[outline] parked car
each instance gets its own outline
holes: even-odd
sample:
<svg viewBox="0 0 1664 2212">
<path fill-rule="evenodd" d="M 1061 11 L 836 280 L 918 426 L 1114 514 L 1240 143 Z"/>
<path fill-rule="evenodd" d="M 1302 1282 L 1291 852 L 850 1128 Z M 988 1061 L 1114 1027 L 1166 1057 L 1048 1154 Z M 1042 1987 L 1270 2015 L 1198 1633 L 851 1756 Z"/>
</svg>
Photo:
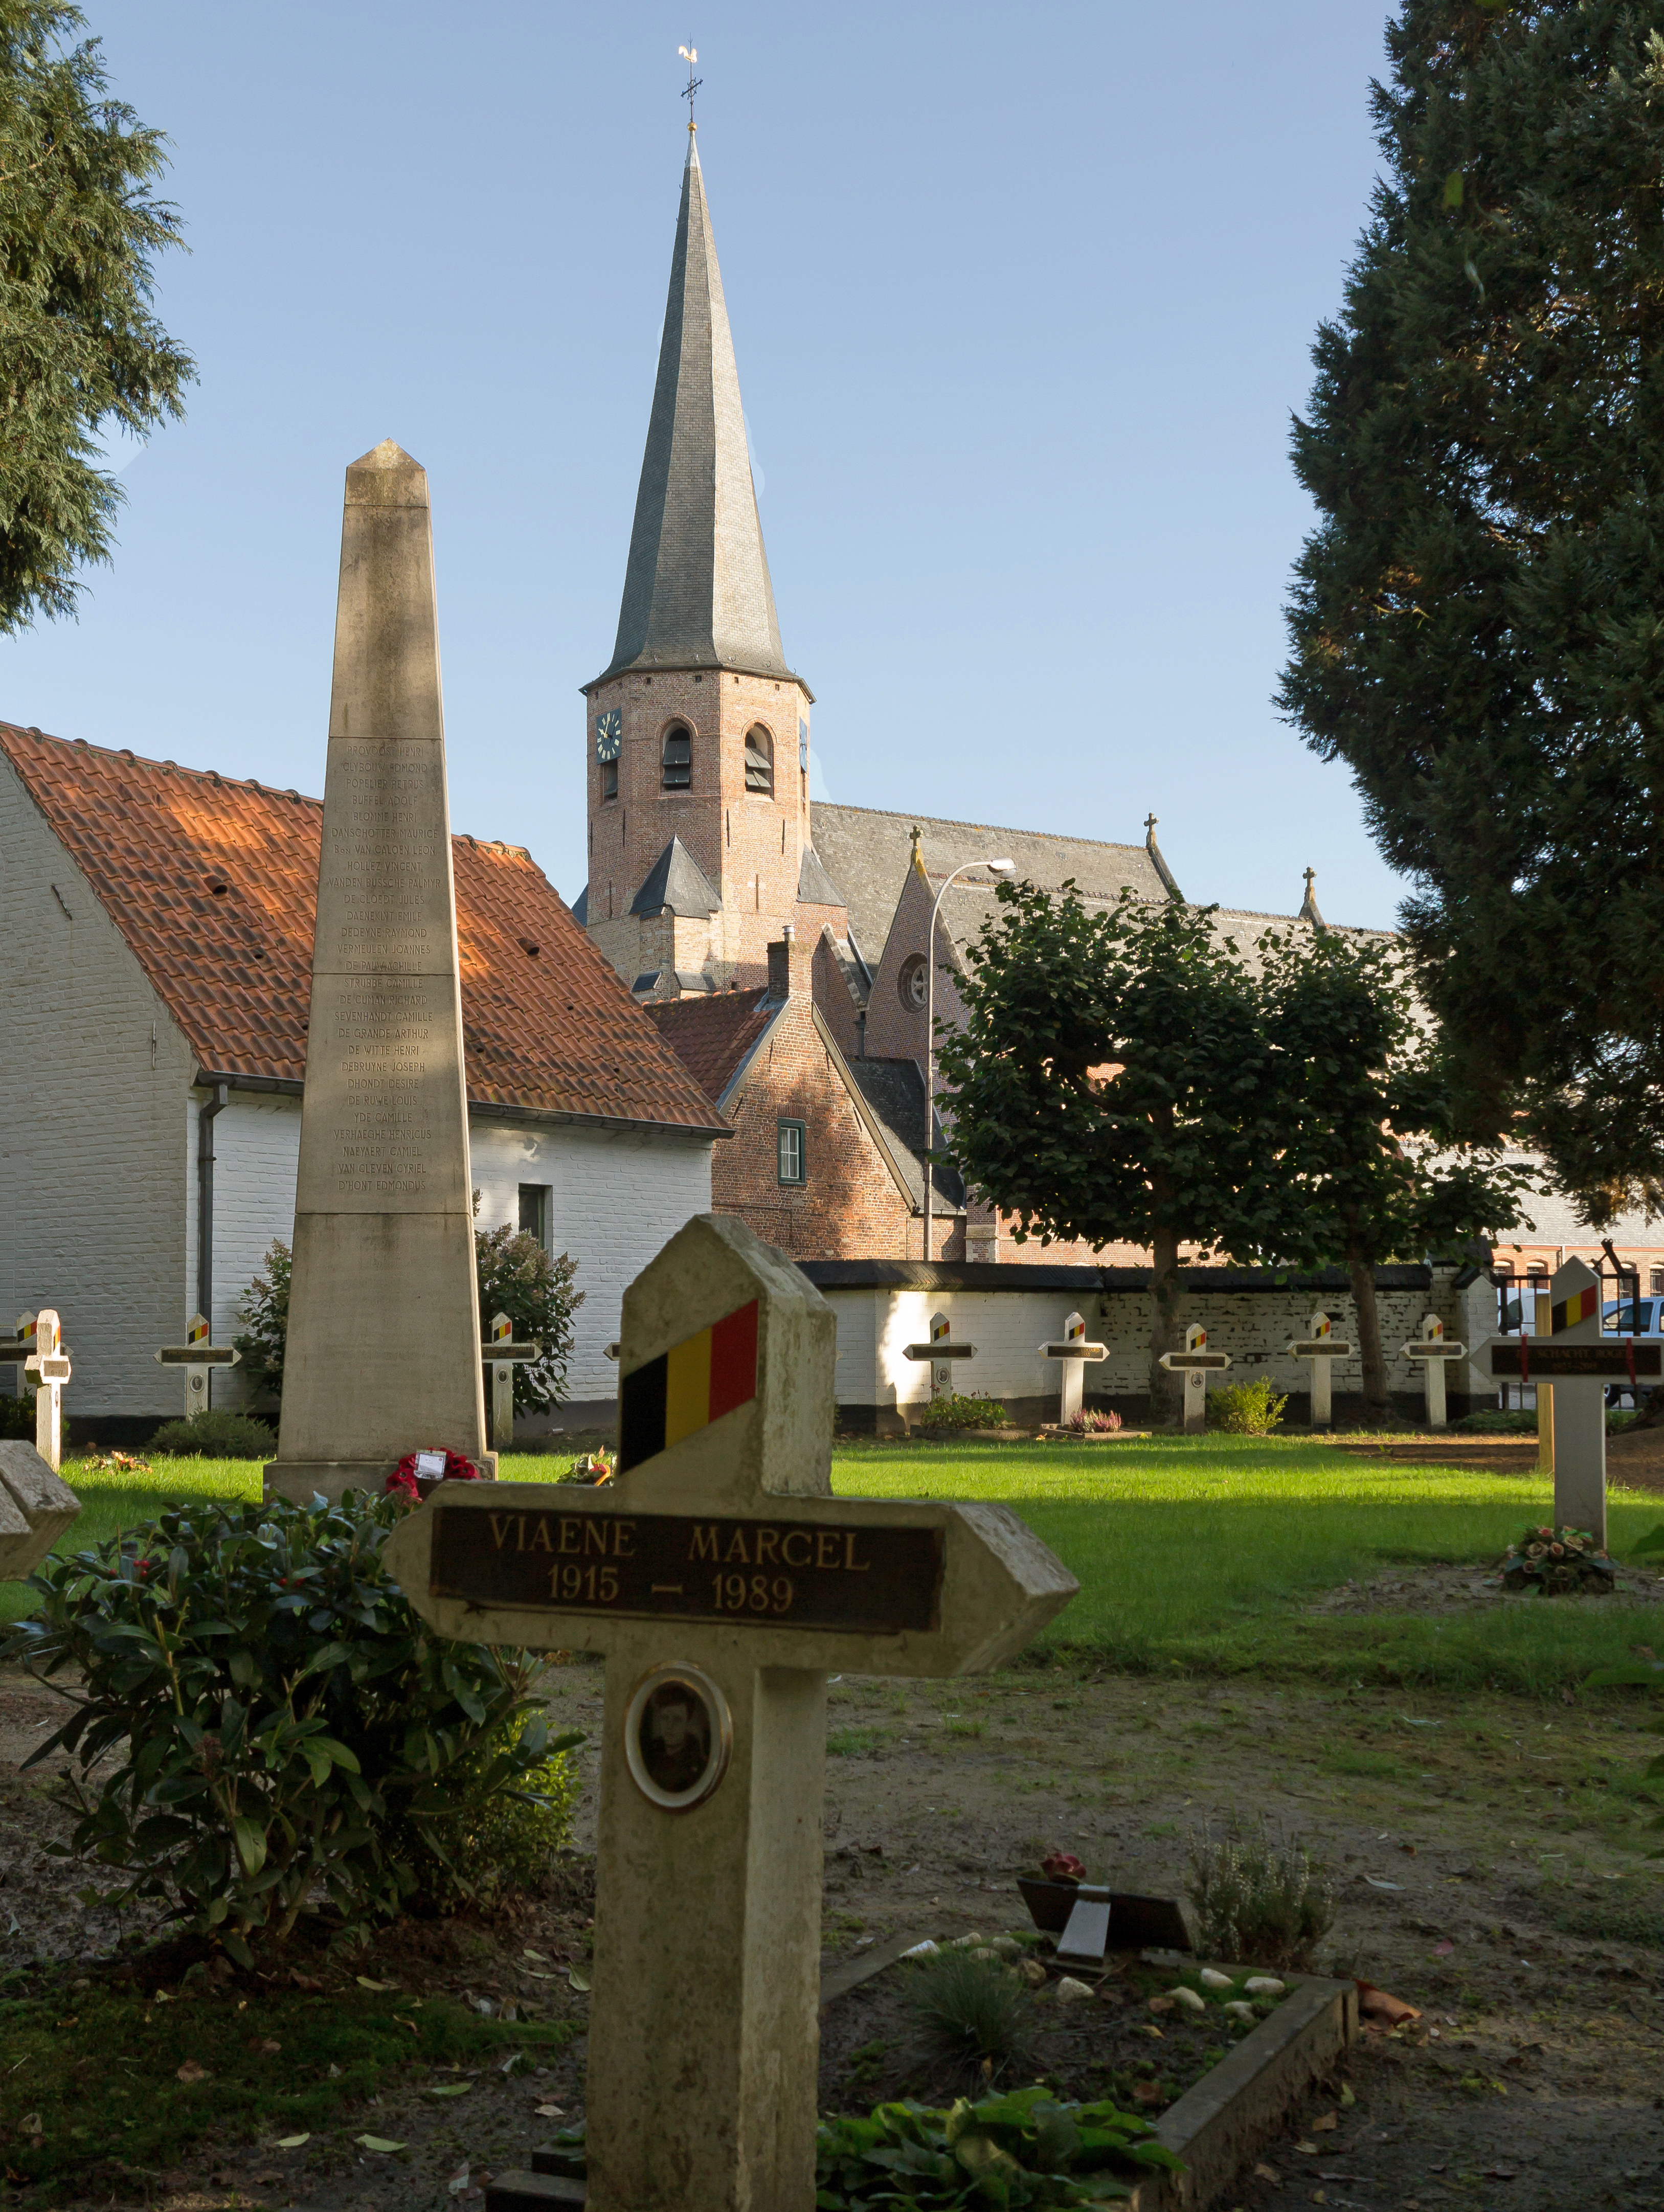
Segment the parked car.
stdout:
<svg viewBox="0 0 1664 2212">
<path fill-rule="evenodd" d="M 1664 1344 L 1664 1296 L 1651 1295 L 1631 1301 L 1609 1301 L 1602 1308 L 1603 1328 L 1624 1335 Z M 1650 1389 L 1643 1388 L 1633 1392 L 1626 1382 L 1608 1386 L 1605 1400 L 1609 1407 L 1637 1406 L 1651 1395 Z"/>
</svg>

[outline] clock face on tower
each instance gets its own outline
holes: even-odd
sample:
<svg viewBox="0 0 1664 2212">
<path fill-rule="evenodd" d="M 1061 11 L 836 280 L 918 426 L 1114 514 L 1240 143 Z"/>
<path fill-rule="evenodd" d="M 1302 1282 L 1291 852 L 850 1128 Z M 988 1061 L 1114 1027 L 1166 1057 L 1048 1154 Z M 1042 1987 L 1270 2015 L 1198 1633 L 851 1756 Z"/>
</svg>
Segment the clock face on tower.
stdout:
<svg viewBox="0 0 1664 2212">
<path fill-rule="evenodd" d="M 595 747 L 598 763 L 605 763 L 616 760 L 620 752 L 622 738 L 622 714 L 620 709 L 609 709 L 598 716 L 596 726 Z"/>
</svg>

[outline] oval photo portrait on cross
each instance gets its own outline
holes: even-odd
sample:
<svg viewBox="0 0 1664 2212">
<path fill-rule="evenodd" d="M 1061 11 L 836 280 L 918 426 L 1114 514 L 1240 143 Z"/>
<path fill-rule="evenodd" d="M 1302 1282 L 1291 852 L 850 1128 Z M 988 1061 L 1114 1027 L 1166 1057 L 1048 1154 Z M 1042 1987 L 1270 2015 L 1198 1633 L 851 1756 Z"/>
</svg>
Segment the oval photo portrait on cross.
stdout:
<svg viewBox="0 0 1664 2212">
<path fill-rule="evenodd" d="M 651 1801 L 667 1810 L 689 1810 L 709 1796 L 723 1778 L 732 1747 L 732 1722 L 726 1698 L 711 1677 L 692 1667 L 668 1666 L 654 1670 L 636 1684 L 624 1721 L 625 1753 L 632 1778 Z"/>
</svg>

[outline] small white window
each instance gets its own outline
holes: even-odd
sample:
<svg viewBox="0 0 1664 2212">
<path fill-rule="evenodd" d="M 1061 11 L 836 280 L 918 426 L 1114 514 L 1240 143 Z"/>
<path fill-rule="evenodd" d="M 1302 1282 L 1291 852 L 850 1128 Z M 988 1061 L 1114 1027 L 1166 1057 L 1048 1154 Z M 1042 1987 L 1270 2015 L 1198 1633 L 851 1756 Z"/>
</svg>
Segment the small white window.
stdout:
<svg viewBox="0 0 1664 2212">
<path fill-rule="evenodd" d="M 780 1119 L 777 1125 L 778 1161 L 778 1181 L 782 1185 L 801 1186 L 806 1182 L 805 1140 L 807 1126 L 801 1121 Z"/>
</svg>

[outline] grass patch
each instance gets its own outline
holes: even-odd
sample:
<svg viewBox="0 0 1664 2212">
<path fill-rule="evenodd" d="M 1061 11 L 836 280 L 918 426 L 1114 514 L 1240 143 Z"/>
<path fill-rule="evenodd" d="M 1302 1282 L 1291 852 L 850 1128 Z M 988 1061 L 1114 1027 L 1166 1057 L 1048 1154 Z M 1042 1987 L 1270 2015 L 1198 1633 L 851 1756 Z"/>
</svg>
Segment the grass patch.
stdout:
<svg viewBox="0 0 1664 2212">
<path fill-rule="evenodd" d="M 1564 1931 L 1588 1940 L 1617 1942 L 1664 1950 L 1664 1892 L 1654 1892 L 1649 1899 L 1638 1899 L 1613 1894 L 1568 1906 L 1554 1914 L 1554 1925 Z"/>
<path fill-rule="evenodd" d="M 483 2020 L 450 1999 L 415 2000 L 352 1990 L 312 1996 L 266 1991 L 245 2002 L 224 1993 L 167 2003 L 92 1986 L 50 1996 L 0 1999 L 0 2040 L 9 2069 L 0 2081 L 0 2127 L 11 2178 L 46 2185 L 49 2201 L 83 2203 L 101 2167 L 158 2173 L 210 2133 L 268 2138 L 341 2129 L 386 2132 L 358 2108 L 391 2080 L 419 2080 L 431 2068 L 481 2066 L 519 2048 L 529 2056 L 560 2048 L 579 2032 L 574 2025 Z M 440 2101 L 462 2116 L 470 2102 L 466 2094 Z M 204 2078 L 180 2081 L 179 2069 L 202 2067 Z"/>
<path fill-rule="evenodd" d="M 1534 1472 L 1393 1465 L 1301 1439 L 1209 1437 L 1129 1441 L 1102 1454 L 1041 1444 L 847 1446 L 834 1456 L 834 1488 L 844 1494 L 1000 1500 L 1017 1510 L 1081 1580 L 1081 1593 L 1037 1639 L 1035 1655 L 1139 1671 L 1273 1674 L 1548 1692 L 1627 1654 L 1633 1643 L 1664 1640 L 1664 1608 L 1607 1607 L 1602 1599 L 1533 1601 L 1441 1616 L 1390 1612 L 1317 1617 L 1302 1609 L 1315 1594 L 1393 1565 L 1497 1562 L 1521 1522 L 1552 1510 L 1552 1484 Z M 1612 1490 L 1609 1510 L 1612 1549 L 1619 1556 L 1660 1517 L 1656 1496 Z"/>
<path fill-rule="evenodd" d="M 887 1729 L 870 1727 L 850 1726 L 829 1730 L 825 1740 L 828 1756 L 853 1758 L 871 1755 L 888 1740 L 890 1732 Z"/>
<path fill-rule="evenodd" d="M 1212 1436 L 1129 1440 L 1102 1453 L 1036 1443 L 843 1444 L 834 1453 L 833 1488 L 844 1495 L 999 1499 L 1015 1509 L 1081 1579 L 1081 1593 L 1037 1641 L 1037 1656 L 1139 1671 L 1283 1674 L 1339 1680 L 1496 1687 L 1543 1695 L 1627 1656 L 1634 1643 L 1664 1644 L 1664 1608 L 1612 1607 L 1601 1598 L 1533 1600 L 1467 1615 L 1422 1616 L 1400 1612 L 1315 1617 L 1302 1608 L 1316 1592 L 1395 1566 L 1442 1562 L 1493 1565 L 1522 1522 L 1552 1512 L 1552 1484 L 1534 1471 L 1405 1466 L 1344 1454 L 1316 1440 Z M 107 1475 L 73 1461 L 64 1470 L 86 1509 L 61 1548 L 78 1549 L 154 1515 L 164 1497 L 246 1498 L 259 1495 L 258 1464 L 191 1459 L 155 1462 L 149 1476 Z M 1657 1496 L 1611 1491 L 1610 1545 L 1618 1557 L 1659 1520 Z M 567 1469 L 570 1455 L 515 1455 L 511 1469 L 516 1480 L 551 1480 Z M 0 1585 L 0 1620 L 28 1610 L 33 1601 L 16 1585 Z"/>
</svg>

